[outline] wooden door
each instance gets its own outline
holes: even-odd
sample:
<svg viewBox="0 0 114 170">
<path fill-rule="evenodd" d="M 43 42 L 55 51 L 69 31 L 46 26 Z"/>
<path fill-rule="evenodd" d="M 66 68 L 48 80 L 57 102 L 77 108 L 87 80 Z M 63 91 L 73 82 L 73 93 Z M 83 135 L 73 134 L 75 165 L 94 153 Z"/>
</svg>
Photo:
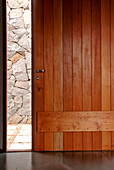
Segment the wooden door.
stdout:
<svg viewBox="0 0 114 170">
<path fill-rule="evenodd" d="M 52 151 L 95 150 L 114 150 L 114 71 L 114 0 L 38 0 L 33 0 L 33 47 L 33 151 Z M 37 73 L 37 70 L 46 70 L 42 73 Z"/>
</svg>

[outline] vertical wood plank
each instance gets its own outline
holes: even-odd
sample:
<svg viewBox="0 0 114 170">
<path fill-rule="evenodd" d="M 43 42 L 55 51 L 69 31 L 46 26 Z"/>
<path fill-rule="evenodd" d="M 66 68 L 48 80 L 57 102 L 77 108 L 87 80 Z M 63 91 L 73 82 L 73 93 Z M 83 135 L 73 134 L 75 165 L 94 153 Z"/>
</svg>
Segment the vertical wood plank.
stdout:
<svg viewBox="0 0 114 170">
<path fill-rule="evenodd" d="M 114 132 L 112 132 L 111 137 L 111 150 L 114 150 Z"/>
<path fill-rule="evenodd" d="M 53 14 L 53 0 L 44 0 L 44 67 L 45 71 L 44 78 L 44 111 L 54 111 L 54 100 L 53 102 L 54 96 L 54 82 L 53 78 L 54 76 L 53 72 L 54 66 L 54 46 L 53 41 L 54 43 L 54 32 L 53 27 L 54 29 Z M 53 133 L 45 133 L 44 136 L 44 149 L 47 150 L 53 150 Z"/>
<path fill-rule="evenodd" d="M 76 111 L 82 111 L 82 63 L 81 46 L 82 44 L 81 43 L 82 39 L 81 41 L 81 0 L 73 0 L 73 110 Z"/>
<path fill-rule="evenodd" d="M 82 132 L 74 132 L 73 135 L 73 150 L 81 151 L 82 149 Z"/>
<path fill-rule="evenodd" d="M 63 89 L 63 62 L 62 45 L 62 0 L 54 0 L 54 111 L 62 111 L 63 109 L 63 91 L 62 93 Z"/>
<path fill-rule="evenodd" d="M 72 72 L 73 67 L 72 66 L 73 56 L 72 39 L 73 41 L 72 36 L 72 0 L 63 0 L 63 72 L 64 70 L 63 77 L 63 96 L 64 102 L 63 100 L 64 107 L 64 111 L 68 111 L 73 110 L 73 93 L 72 88 L 73 84 L 72 83 L 73 79 Z M 64 139 L 64 147 L 63 145 L 64 150 L 71 150 L 73 149 L 72 142 L 72 132 L 70 133 L 64 133 Z"/>
<path fill-rule="evenodd" d="M 100 36 L 101 38 L 100 31 L 101 33 L 100 29 L 101 29 L 100 27 L 101 23 L 100 19 L 101 9 L 100 11 L 101 7 L 101 4 L 99 0 L 92 0 L 92 110 L 95 111 L 100 111 L 101 109 L 101 43 Z"/>
<path fill-rule="evenodd" d="M 114 0 L 111 0 L 111 110 L 114 110 Z"/>
<path fill-rule="evenodd" d="M 73 0 L 73 111 L 82 111 L 82 55 L 81 51 L 82 43 L 82 37 L 81 32 L 82 34 L 81 21 L 81 12 L 82 14 L 81 7 L 81 0 Z M 74 133 L 73 134 L 73 150 L 82 150 L 82 132 L 76 132 Z"/>
<path fill-rule="evenodd" d="M 93 150 L 102 150 L 102 132 L 93 132 Z"/>
<path fill-rule="evenodd" d="M 111 132 L 102 132 L 102 150 L 111 150 Z"/>
<path fill-rule="evenodd" d="M 62 0 L 54 0 L 53 9 L 54 7 L 54 111 L 63 111 L 63 63 L 62 46 Z M 54 133 L 54 150 L 58 151 L 59 150 L 63 150 L 63 133 L 61 132 L 62 133 L 56 132 L 58 133 Z"/>
<path fill-rule="evenodd" d="M 102 110 L 110 110 L 110 1 L 108 0 L 101 0 L 101 49 L 102 65 Z"/>
<path fill-rule="evenodd" d="M 92 72 L 91 67 L 91 0 L 85 1 L 87 0 L 82 0 L 82 56 L 83 74 L 83 111 L 90 111 L 91 109 L 91 87 L 92 89 L 91 82 L 91 70 Z M 92 132 L 83 132 L 83 150 L 92 150 Z"/>
<path fill-rule="evenodd" d="M 110 1 L 108 0 L 101 0 L 101 52 L 102 70 L 102 110 L 110 110 L 110 68 L 111 70 L 110 65 L 110 33 Z M 105 150 L 110 150 L 111 146 L 110 142 L 111 144 L 110 132 L 102 132 L 102 149 Z"/>
<path fill-rule="evenodd" d="M 64 138 L 63 143 L 63 150 L 66 151 L 72 151 L 73 149 L 73 133 L 69 132 L 64 132 L 63 135 L 63 140 Z"/>
<path fill-rule="evenodd" d="M 63 151 L 63 132 L 58 132 L 54 133 L 54 150 L 57 151 Z"/>
<path fill-rule="evenodd" d="M 91 0 L 82 0 L 82 44 L 83 42 L 82 47 L 82 54 L 83 70 L 83 109 L 84 111 L 88 111 L 91 110 Z"/>
<path fill-rule="evenodd" d="M 101 109 L 101 37 L 101 18 L 101 1 L 97 0 L 92 0 L 92 110 L 95 111 L 100 111 Z M 93 150 L 102 150 L 102 133 L 100 132 L 93 132 Z"/>
<path fill-rule="evenodd" d="M 84 151 L 92 150 L 93 146 L 92 145 L 92 132 L 83 132 L 83 140 L 82 138 L 83 142 L 83 146 L 82 146 Z"/>
<path fill-rule="evenodd" d="M 73 80 L 72 73 L 72 54 L 73 56 L 72 51 L 72 0 L 71 1 L 67 0 L 64 0 L 63 3 L 63 58 L 64 76 L 63 74 L 64 78 L 63 83 L 64 87 L 63 92 L 64 90 L 64 111 L 68 111 L 72 110 L 73 106 L 72 97 L 73 99 L 72 88 L 72 78 Z"/>
<path fill-rule="evenodd" d="M 53 133 L 44 133 L 44 151 L 53 151 L 54 147 L 52 146 L 54 145 L 53 140 L 54 136 L 53 138 Z"/>
<path fill-rule="evenodd" d="M 36 69 L 42 69 L 44 68 L 43 61 L 44 60 L 43 57 L 44 54 L 43 49 L 43 39 L 44 35 L 43 34 L 43 20 L 44 16 L 43 11 L 43 6 L 44 4 L 42 0 L 38 0 L 33 2 L 33 42 L 34 44 L 33 53 L 35 57 L 33 59 L 33 69 L 34 67 L 33 74 L 34 74 L 33 91 L 34 98 L 33 99 L 33 123 L 34 121 L 33 125 L 35 130 L 33 132 L 33 150 L 36 151 L 43 151 L 43 133 L 38 133 L 37 129 L 36 128 L 36 123 L 37 119 L 36 115 L 38 111 L 43 111 L 44 109 L 43 104 L 44 106 L 43 89 L 43 85 L 44 87 L 43 80 L 43 74 L 40 75 L 40 80 L 38 81 L 36 81 Z"/>
<path fill-rule="evenodd" d="M 34 151 L 43 151 L 44 149 L 44 133 L 37 132 L 35 138 L 35 146 L 33 147 L 35 147 Z"/>
<path fill-rule="evenodd" d="M 53 87 L 53 71 L 54 65 L 53 67 L 54 60 L 54 56 L 53 39 L 54 38 L 53 35 L 54 32 L 53 27 L 53 1 L 51 0 L 44 0 L 44 70 L 45 68 L 44 81 L 44 111 L 52 111 L 54 110 L 53 95 L 54 88 Z"/>
</svg>

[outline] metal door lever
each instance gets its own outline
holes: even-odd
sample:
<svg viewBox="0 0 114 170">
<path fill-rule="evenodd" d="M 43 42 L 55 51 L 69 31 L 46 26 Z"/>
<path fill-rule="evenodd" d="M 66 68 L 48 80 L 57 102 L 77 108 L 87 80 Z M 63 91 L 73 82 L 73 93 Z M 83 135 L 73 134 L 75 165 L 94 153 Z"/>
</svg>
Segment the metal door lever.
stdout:
<svg viewBox="0 0 114 170">
<path fill-rule="evenodd" d="M 46 71 L 44 70 L 36 70 L 36 73 L 44 73 Z"/>
</svg>

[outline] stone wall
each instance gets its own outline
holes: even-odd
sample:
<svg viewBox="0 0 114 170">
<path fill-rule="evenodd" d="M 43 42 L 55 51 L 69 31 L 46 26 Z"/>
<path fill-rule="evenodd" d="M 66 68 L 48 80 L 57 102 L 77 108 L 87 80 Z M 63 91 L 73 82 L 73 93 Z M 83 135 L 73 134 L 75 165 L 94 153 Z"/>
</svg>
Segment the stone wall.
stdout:
<svg viewBox="0 0 114 170">
<path fill-rule="evenodd" d="M 8 122 L 9 124 L 20 123 L 30 123 L 31 121 L 31 4 L 30 0 L 7 0 L 7 18 L 8 38 L 8 59 L 7 63 L 8 77 Z"/>
</svg>

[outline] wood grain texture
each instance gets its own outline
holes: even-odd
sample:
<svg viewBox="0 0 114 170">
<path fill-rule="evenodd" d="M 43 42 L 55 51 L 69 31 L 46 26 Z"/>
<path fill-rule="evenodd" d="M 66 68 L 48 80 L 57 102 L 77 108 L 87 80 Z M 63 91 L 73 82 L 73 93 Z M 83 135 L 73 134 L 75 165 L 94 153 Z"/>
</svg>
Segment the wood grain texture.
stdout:
<svg viewBox="0 0 114 170">
<path fill-rule="evenodd" d="M 86 111 L 91 110 L 91 0 L 82 0 L 82 54 L 83 70 L 83 110 Z"/>
<path fill-rule="evenodd" d="M 83 74 L 83 106 L 83 110 L 86 111 L 91 110 L 91 87 L 92 89 L 91 80 L 91 74 L 92 76 L 91 69 L 91 0 L 82 0 L 82 56 Z M 92 133 L 83 132 L 83 140 L 84 150 L 88 150 L 92 147 L 90 146 L 91 144 L 93 142 L 88 140 L 92 140 Z M 86 136 L 88 136 L 89 137 L 85 139 Z M 87 145 L 87 149 L 86 147 Z M 90 143 L 87 143 L 88 142 Z"/>
<path fill-rule="evenodd" d="M 73 150 L 78 151 L 82 151 L 82 132 L 74 132 L 73 135 Z"/>
<path fill-rule="evenodd" d="M 63 132 L 55 132 L 54 135 L 54 151 L 63 151 Z"/>
<path fill-rule="evenodd" d="M 73 32 L 72 27 L 72 0 L 71 1 L 67 0 L 63 0 L 63 110 L 65 111 L 69 111 L 73 109 L 73 88 L 72 90 L 73 84 L 72 85 L 73 77 L 72 72 L 73 66 L 72 62 L 73 60 L 73 41 L 72 36 Z M 72 132 L 70 133 L 64 133 L 64 147 L 63 145 L 64 150 L 70 150 L 74 149 L 72 147 L 71 140 L 72 142 Z"/>
<path fill-rule="evenodd" d="M 99 29 L 101 29 L 100 24 L 101 26 L 100 16 L 100 12 L 101 4 L 99 0 L 92 0 L 92 110 L 96 111 L 94 110 L 100 111 L 101 109 L 101 56 L 100 35 L 101 30 Z"/>
<path fill-rule="evenodd" d="M 33 63 L 34 67 L 33 72 L 34 76 L 33 91 L 34 98 L 33 99 L 33 128 L 36 130 L 33 130 L 33 150 L 43 150 L 43 133 L 38 133 L 38 131 L 36 129 L 36 112 L 40 111 L 44 111 L 44 95 L 43 91 L 44 86 L 43 81 L 43 74 L 37 75 L 36 73 L 36 69 L 44 69 L 43 60 L 44 51 L 43 50 L 43 36 L 44 38 L 43 31 L 43 18 L 44 16 L 43 11 L 43 7 L 44 5 L 42 0 L 36 0 L 38 1 L 34 1 L 33 6 L 33 41 L 34 45 L 33 52 L 35 57 L 33 59 Z M 40 76 L 40 77 L 39 81 L 36 81 L 36 76 Z"/>
<path fill-rule="evenodd" d="M 82 13 L 81 6 L 82 8 L 81 0 L 73 0 L 73 111 L 82 111 L 83 106 L 82 101 L 83 100 L 82 97 L 82 48 L 81 50 L 82 44 L 82 23 L 81 19 L 82 15 Z M 82 138 L 82 132 L 74 132 L 73 135 L 73 150 L 82 150 L 82 142 L 81 144 Z"/>
<path fill-rule="evenodd" d="M 92 150 L 93 146 L 92 148 L 92 132 L 83 132 L 83 143 L 82 147 L 84 151 L 87 151 Z"/>
<path fill-rule="evenodd" d="M 62 45 L 62 0 L 55 0 L 53 1 L 54 15 L 54 111 L 63 111 L 63 62 Z M 59 133 L 59 132 L 54 134 L 54 150 L 63 150 L 63 133 Z"/>
<path fill-rule="evenodd" d="M 101 102 L 102 101 L 101 98 L 101 1 L 97 0 L 92 0 L 92 110 L 97 111 L 95 110 L 100 111 L 102 107 Z M 93 132 L 93 150 L 102 150 L 102 133 L 100 132 Z"/>
<path fill-rule="evenodd" d="M 63 62 L 62 45 L 62 0 L 54 0 L 54 111 L 62 111 L 63 109 Z"/>
<path fill-rule="evenodd" d="M 114 132 L 112 132 L 111 135 L 111 150 L 114 150 Z"/>
<path fill-rule="evenodd" d="M 114 30 L 114 0 L 34 0 L 33 3 L 33 73 L 34 76 L 33 81 L 33 139 L 33 150 L 40 151 L 51 151 L 94 150 L 114 150 L 114 107 Z M 36 69 L 45 69 L 45 74 L 36 74 Z M 36 76 L 41 78 L 36 82 Z"/>
<path fill-rule="evenodd" d="M 111 132 L 102 132 L 102 150 L 111 150 Z"/>
<path fill-rule="evenodd" d="M 36 132 L 35 135 L 36 135 L 35 138 L 34 151 L 44 151 L 44 133 Z"/>
<path fill-rule="evenodd" d="M 53 45 L 54 39 L 54 29 L 53 12 L 53 1 L 51 0 L 44 0 L 44 67 L 45 71 L 44 78 L 44 111 L 54 111 L 54 99 L 53 101 L 54 95 L 54 78 L 53 80 L 54 75 L 53 71 L 54 67 L 54 43 Z M 44 149 L 47 150 L 53 150 L 53 133 L 45 133 L 44 136 Z"/>
<path fill-rule="evenodd" d="M 53 111 L 54 109 L 54 104 L 53 100 L 54 90 L 53 80 L 54 74 L 53 76 L 54 62 L 54 46 L 53 42 L 54 40 L 54 36 L 53 23 L 53 1 L 51 0 L 44 0 L 44 70 L 45 68 L 44 81 L 44 111 Z"/>
<path fill-rule="evenodd" d="M 101 0 L 101 52 L 102 70 L 102 110 L 110 110 L 110 78 L 110 46 L 110 1 L 108 0 Z M 111 132 L 102 132 L 102 149 L 105 150 L 110 150 L 111 148 L 111 138 L 110 136 Z"/>
<path fill-rule="evenodd" d="M 82 45 L 81 42 L 82 41 L 81 36 L 81 0 L 73 0 L 73 110 L 76 111 L 82 111 L 82 62 L 81 45 Z"/>
<path fill-rule="evenodd" d="M 113 131 L 114 129 L 114 111 L 90 111 L 86 112 L 82 111 L 83 112 L 39 112 L 38 115 L 38 131 L 43 132 L 57 132 L 73 131 L 71 132 L 80 131 Z"/>
<path fill-rule="evenodd" d="M 110 110 L 110 1 L 108 0 L 101 0 L 101 50 L 102 66 L 102 110 Z"/>
<path fill-rule="evenodd" d="M 53 137 L 54 139 L 53 133 L 44 133 L 44 151 L 53 151 L 54 149 L 54 144 Z"/>
<path fill-rule="evenodd" d="M 63 142 L 63 150 L 66 151 L 72 151 L 73 149 L 73 133 L 71 132 L 64 132 L 63 137 L 64 141 Z"/>
<path fill-rule="evenodd" d="M 64 0 L 63 3 L 63 69 L 64 73 L 63 73 L 64 78 L 63 83 L 64 88 L 63 90 L 64 98 L 63 96 L 64 100 L 64 111 L 69 111 L 73 109 L 73 104 L 72 100 L 73 96 L 72 89 L 72 78 L 73 80 L 72 73 L 72 67 L 73 69 L 72 62 L 72 58 L 73 60 L 72 54 L 73 56 L 72 51 L 72 1 L 66 0 Z"/>
<path fill-rule="evenodd" d="M 102 132 L 93 132 L 93 150 L 102 150 Z"/>
<path fill-rule="evenodd" d="M 114 0 L 111 0 L 111 110 L 114 110 Z"/>
</svg>

